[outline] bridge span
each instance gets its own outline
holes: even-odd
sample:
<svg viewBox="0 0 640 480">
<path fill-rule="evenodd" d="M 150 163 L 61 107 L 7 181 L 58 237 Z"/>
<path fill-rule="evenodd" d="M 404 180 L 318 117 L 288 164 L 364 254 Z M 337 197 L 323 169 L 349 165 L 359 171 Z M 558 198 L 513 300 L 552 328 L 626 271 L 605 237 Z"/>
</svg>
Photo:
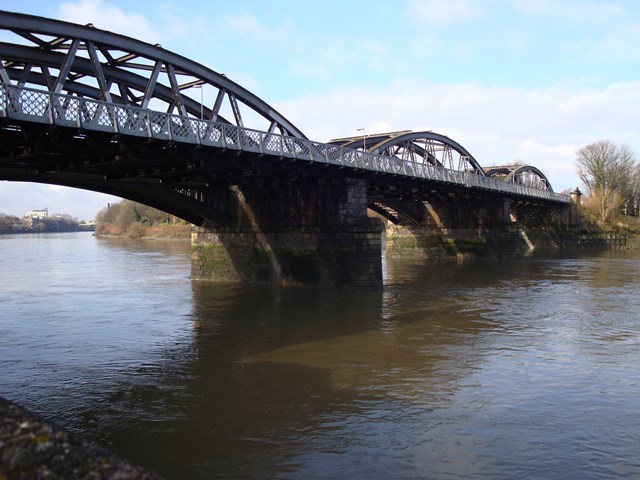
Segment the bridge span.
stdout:
<svg viewBox="0 0 640 480">
<path fill-rule="evenodd" d="M 233 279 L 295 284 L 379 284 L 382 279 L 380 253 L 385 221 L 409 227 L 415 231 L 500 231 L 515 224 L 548 227 L 565 223 L 571 198 L 554 192 L 544 174 L 532 165 L 483 167 L 462 145 L 440 133 L 404 131 L 342 138 L 324 143 L 313 141 L 272 107 L 222 74 L 161 47 L 95 28 L 39 17 L 0 11 L 0 27 L 12 40 L 0 42 L 0 180 L 36 182 L 68 186 L 107 193 L 144 203 L 178 216 L 200 227 L 194 234 L 194 278 Z M 214 93 L 215 101 L 205 105 L 202 88 Z"/>
</svg>

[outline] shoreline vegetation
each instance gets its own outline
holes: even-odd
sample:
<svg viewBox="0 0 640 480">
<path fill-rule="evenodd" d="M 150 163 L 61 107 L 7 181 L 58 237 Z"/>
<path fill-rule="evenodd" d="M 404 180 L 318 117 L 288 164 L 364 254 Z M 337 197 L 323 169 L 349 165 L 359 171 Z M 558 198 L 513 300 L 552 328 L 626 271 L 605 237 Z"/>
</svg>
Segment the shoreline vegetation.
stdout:
<svg viewBox="0 0 640 480">
<path fill-rule="evenodd" d="M 157 239 L 191 241 L 192 226 L 189 222 L 152 207 L 125 199 L 113 204 L 109 204 L 97 214 L 95 224 L 95 235 L 101 236 L 124 237 L 132 239 Z M 620 216 L 607 224 L 598 220 L 586 204 L 579 211 L 581 219 L 575 230 L 575 234 L 596 235 L 616 234 L 631 238 L 638 237 L 640 230 L 640 218 L 633 216 Z"/>
<path fill-rule="evenodd" d="M 66 214 L 49 215 L 47 209 L 37 211 L 37 215 L 33 211 L 22 217 L 0 213 L 0 234 L 31 234 L 48 233 L 71 232 L 94 231 L 94 224 L 83 221 Z"/>
<path fill-rule="evenodd" d="M 117 203 L 109 204 L 98 213 L 96 217 L 95 234 L 102 236 L 127 237 L 133 239 L 150 239 L 191 240 L 191 224 L 179 218 L 151 207 L 128 200 L 123 200 Z"/>
</svg>

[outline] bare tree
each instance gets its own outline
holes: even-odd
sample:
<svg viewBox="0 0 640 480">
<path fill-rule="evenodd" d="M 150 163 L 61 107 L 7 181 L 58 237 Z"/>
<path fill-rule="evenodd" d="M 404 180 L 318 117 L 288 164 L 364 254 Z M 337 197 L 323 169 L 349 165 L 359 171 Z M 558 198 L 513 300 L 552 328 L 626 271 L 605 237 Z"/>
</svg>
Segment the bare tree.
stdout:
<svg viewBox="0 0 640 480">
<path fill-rule="evenodd" d="M 632 186 L 631 193 L 625 203 L 626 214 L 637 217 L 640 216 L 640 164 L 636 164 L 633 174 L 631 178 L 631 184 Z"/>
<path fill-rule="evenodd" d="M 623 207 L 637 195 L 637 166 L 634 153 L 625 145 L 618 145 L 608 140 L 601 140 L 581 148 L 577 153 L 578 174 L 585 187 L 590 198 L 589 203 L 594 209 L 596 214 L 601 221 L 606 223 L 610 222 Z"/>
</svg>

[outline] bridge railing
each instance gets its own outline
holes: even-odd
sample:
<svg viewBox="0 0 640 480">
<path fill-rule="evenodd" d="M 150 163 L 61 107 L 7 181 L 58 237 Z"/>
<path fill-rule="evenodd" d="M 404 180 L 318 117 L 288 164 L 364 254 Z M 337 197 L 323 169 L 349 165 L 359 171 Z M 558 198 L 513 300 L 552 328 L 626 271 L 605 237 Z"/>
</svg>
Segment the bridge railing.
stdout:
<svg viewBox="0 0 640 480">
<path fill-rule="evenodd" d="M 342 166 L 352 168 L 414 177 L 472 188 L 489 190 L 565 203 L 570 203 L 570 196 L 525 185 L 510 183 L 468 172 L 453 170 L 440 166 L 369 153 L 328 144 L 215 122 L 154 111 L 126 105 L 121 105 L 85 98 L 26 88 L 0 83 L 0 118 L 106 132 L 250 152 Z"/>
</svg>

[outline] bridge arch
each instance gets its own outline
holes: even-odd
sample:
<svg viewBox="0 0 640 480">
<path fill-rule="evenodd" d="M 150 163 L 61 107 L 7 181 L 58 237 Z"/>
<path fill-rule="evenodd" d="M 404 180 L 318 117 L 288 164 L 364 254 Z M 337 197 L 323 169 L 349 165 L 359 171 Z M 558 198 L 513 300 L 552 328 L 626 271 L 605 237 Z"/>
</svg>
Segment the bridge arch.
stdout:
<svg viewBox="0 0 640 480">
<path fill-rule="evenodd" d="M 93 27 L 24 14 L 0 11 L 0 29 L 13 35 L 12 42 L 0 41 L 0 79 L 3 83 L 27 87 L 46 87 L 50 92 L 67 94 L 113 103 L 154 109 L 185 116 L 189 116 L 301 138 L 307 138 L 301 131 L 265 102 L 224 75 L 194 61 L 155 45 Z M 216 93 L 214 102 L 204 105 L 202 89 L 206 87 Z"/>
<path fill-rule="evenodd" d="M 517 164 L 519 165 L 494 166 L 485 168 L 485 175 L 492 178 L 499 179 L 505 182 L 522 185 L 548 191 L 553 192 L 551 185 L 546 176 L 536 167 L 529 165 Z"/>
<path fill-rule="evenodd" d="M 430 131 L 417 131 L 406 130 L 394 132 L 366 135 L 332 140 L 331 143 L 347 148 L 365 150 L 369 153 L 395 158 L 405 162 L 409 162 L 478 176 L 485 177 L 485 171 L 471 153 L 459 143 L 444 135 Z M 389 198 L 383 196 L 369 199 L 368 208 L 395 224 L 410 226 L 418 226 L 423 218 L 425 208 L 420 198 L 407 198 L 403 199 Z"/>
<path fill-rule="evenodd" d="M 470 173 L 481 176 L 485 176 L 484 170 L 476 159 L 461 145 L 447 136 L 430 131 L 415 132 L 410 130 L 376 134 L 332 140 L 331 143 L 347 148 L 364 149 L 369 153 L 398 158 L 405 161 L 447 168 L 451 170 Z"/>
</svg>

